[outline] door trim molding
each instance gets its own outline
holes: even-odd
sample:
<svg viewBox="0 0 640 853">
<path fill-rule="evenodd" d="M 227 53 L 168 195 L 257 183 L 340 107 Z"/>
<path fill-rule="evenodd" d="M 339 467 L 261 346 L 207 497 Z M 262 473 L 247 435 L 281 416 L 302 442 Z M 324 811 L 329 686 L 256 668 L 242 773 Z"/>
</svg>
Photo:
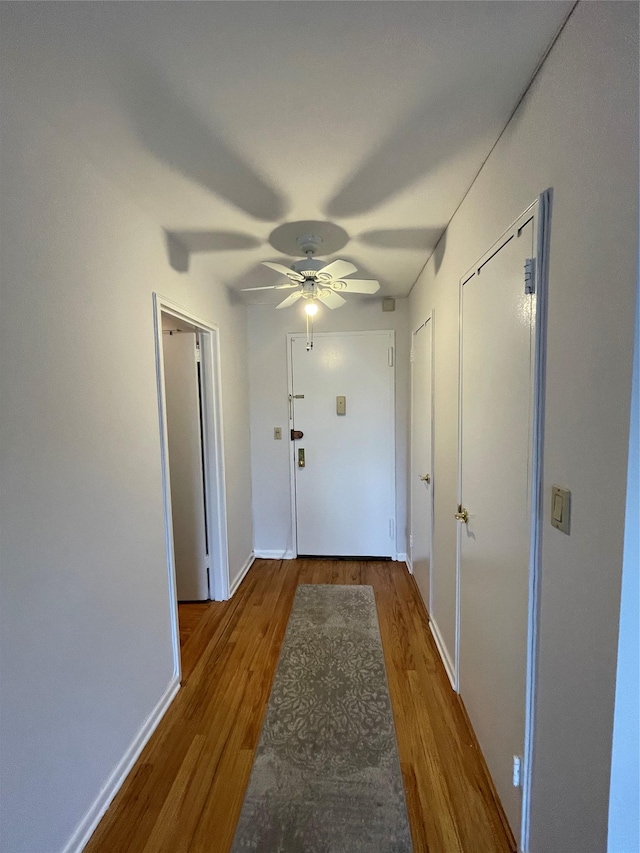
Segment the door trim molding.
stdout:
<svg viewBox="0 0 640 853">
<path fill-rule="evenodd" d="M 162 312 L 197 327 L 200 337 L 202 376 L 203 448 L 205 485 L 207 496 L 207 523 L 209 532 L 210 580 L 209 596 L 214 600 L 226 600 L 229 596 L 229 575 L 222 415 L 219 330 L 216 324 L 202 319 L 154 291 L 153 297 L 156 379 L 158 402 L 165 533 L 174 659 L 174 675 L 181 678 L 177 596 L 172 521 L 162 337 Z"/>
<path fill-rule="evenodd" d="M 295 447 L 294 442 L 290 441 L 290 451 L 288 455 L 289 464 L 290 496 L 290 523 L 291 545 L 289 550 L 287 541 L 283 554 L 289 552 L 294 560 L 298 556 L 297 537 L 296 490 L 295 461 Z M 289 435 L 294 423 L 293 414 L 293 371 L 292 348 L 291 344 L 294 334 L 289 332 L 286 337 L 287 384 L 288 402 L 289 400 L 287 436 Z"/>
<path fill-rule="evenodd" d="M 534 360 L 531 511 L 531 543 L 530 558 L 527 671 L 526 676 L 526 707 L 523 779 L 523 797 L 521 835 L 520 843 L 524 853 L 529 850 L 531 797 L 532 786 L 538 641 L 542 537 L 544 488 L 543 481 L 545 396 L 546 382 L 546 348 L 548 297 L 548 286 L 551 226 L 552 189 L 548 189 L 539 195 L 535 265 L 536 287 L 535 318 L 536 322 Z"/>
<path fill-rule="evenodd" d="M 459 337 L 458 414 L 458 480 L 457 497 L 459 504 L 462 499 L 462 472 L 461 467 L 462 445 L 462 311 L 463 287 L 507 241 L 514 230 L 535 217 L 535 296 L 533 317 L 534 329 L 533 380 L 532 385 L 530 521 L 529 588 L 527 626 L 527 648 L 524 745 L 523 754 L 521 827 L 519 849 L 526 853 L 529 849 L 530 819 L 533 761 L 534 726 L 540 593 L 541 549 L 543 514 L 543 445 L 546 357 L 546 339 L 548 296 L 548 280 L 552 189 L 547 189 L 523 211 L 459 281 L 458 332 Z M 456 579 L 455 691 L 460 694 L 460 654 L 461 525 L 457 524 Z"/>
</svg>

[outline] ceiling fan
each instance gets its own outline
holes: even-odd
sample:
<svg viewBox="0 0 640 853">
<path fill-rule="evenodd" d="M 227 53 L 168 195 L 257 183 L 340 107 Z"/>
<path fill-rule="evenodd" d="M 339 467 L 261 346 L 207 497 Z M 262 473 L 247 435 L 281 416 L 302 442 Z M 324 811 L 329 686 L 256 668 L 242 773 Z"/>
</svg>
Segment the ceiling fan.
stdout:
<svg viewBox="0 0 640 853">
<path fill-rule="evenodd" d="M 275 307 L 279 309 L 289 307 L 300 299 L 315 300 L 331 309 L 340 308 L 346 301 L 339 292 L 366 294 L 373 294 L 381 288 L 377 280 L 352 279 L 346 278 L 358 269 L 348 261 L 339 259 L 327 264 L 313 257 L 322 242 L 322 238 L 316 235 L 306 234 L 295 240 L 306 257 L 292 264 L 290 268 L 278 263 L 263 262 L 264 265 L 285 276 L 288 280 L 276 285 L 258 287 L 244 288 L 245 291 L 296 289 Z"/>
</svg>

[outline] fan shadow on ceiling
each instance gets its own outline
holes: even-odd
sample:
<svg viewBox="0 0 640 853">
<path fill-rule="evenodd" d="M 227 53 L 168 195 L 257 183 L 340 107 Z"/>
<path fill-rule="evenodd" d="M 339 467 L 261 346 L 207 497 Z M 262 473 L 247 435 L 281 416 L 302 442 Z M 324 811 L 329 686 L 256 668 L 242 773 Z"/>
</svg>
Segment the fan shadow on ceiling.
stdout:
<svg viewBox="0 0 640 853">
<path fill-rule="evenodd" d="M 281 220 L 286 216 L 288 205 L 282 194 L 276 190 L 250 165 L 237 154 L 214 128 L 211 115 L 205 121 L 191 108 L 185 98 L 180 98 L 161 77 L 138 61 L 122 57 L 121 62 L 121 82 L 118 89 L 120 99 L 132 126 L 146 149 L 159 160 L 197 184 L 206 188 L 258 220 L 269 222 Z M 131 86 L 131 80 L 135 80 L 137 85 Z"/>
<path fill-rule="evenodd" d="M 137 60 L 121 56 L 118 96 L 140 140 L 153 156 L 190 180 L 229 202 L 258 221 L 286 223 L 287 201 L 267 180 L 237 154 L 214 128 L 210 117 L 205 121 L 154 71 Z M 338 218 L 372 210 L 435 166 L 439 157 L 451 152 L 454 142 L 445 131 L 441 132 L 440 144 L 429 148 L 428 157 L 415 155 L 426 147 L 411 148 L 416 137 L 424 132 L 427 113 L 434 119 L 431 103 L 363 163 L 347 181 L 327 207 Z M 166 246 L 171 267 L 178 272 L 188 272 L 191 253 L 240 251 L 258 248 L 263 242 L 250 233 L 204 230 L 166 230 Z M 428 257 L 443 229 L 439 228 L 374 229 L 353 238 L 358 243 L 380 249 L 423 250 Z M 255 270 L 229 284 L 233 288 L 255 279 Z M 273 248 L 281 249 L 274 241 Z"/>
</svg>

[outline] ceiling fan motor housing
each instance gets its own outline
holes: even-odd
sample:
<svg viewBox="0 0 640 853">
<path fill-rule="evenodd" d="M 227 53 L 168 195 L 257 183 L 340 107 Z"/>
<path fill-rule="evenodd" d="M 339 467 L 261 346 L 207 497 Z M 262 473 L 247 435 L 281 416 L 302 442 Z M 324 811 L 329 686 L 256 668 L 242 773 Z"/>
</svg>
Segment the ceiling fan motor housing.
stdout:
<svg viewBox="0 0 640 853">
<path fill-rule="evenodd" d="M 291 269 L 309 279 L 316 279 L 318 276 L 318 272 L 327 264 L 325 262 L 310 257 L 297 261 L 292 264 Z"/>
</svg>

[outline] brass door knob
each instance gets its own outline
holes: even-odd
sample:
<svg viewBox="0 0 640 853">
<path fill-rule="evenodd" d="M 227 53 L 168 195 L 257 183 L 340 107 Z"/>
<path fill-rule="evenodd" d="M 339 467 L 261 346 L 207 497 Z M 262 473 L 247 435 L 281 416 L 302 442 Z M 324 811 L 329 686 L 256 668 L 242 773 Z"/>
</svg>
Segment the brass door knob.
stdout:
<svg viewBox="0 0 640 853">
<path fill-rule="evenodd" d="M 431 479 L 430 474 L 428 473 L 426 474 L 418 476 L 420 480 L 427 483 L 430 483 Z"/>
<path fill-rule="evenodd" d="M 454 515 L 457 521 L 462 521 L 466 524 L 469 519 L 469 515 L 467 509 L 463 508 L 462 505 L 458 505 L 458 511 Z"/>
</svg>

